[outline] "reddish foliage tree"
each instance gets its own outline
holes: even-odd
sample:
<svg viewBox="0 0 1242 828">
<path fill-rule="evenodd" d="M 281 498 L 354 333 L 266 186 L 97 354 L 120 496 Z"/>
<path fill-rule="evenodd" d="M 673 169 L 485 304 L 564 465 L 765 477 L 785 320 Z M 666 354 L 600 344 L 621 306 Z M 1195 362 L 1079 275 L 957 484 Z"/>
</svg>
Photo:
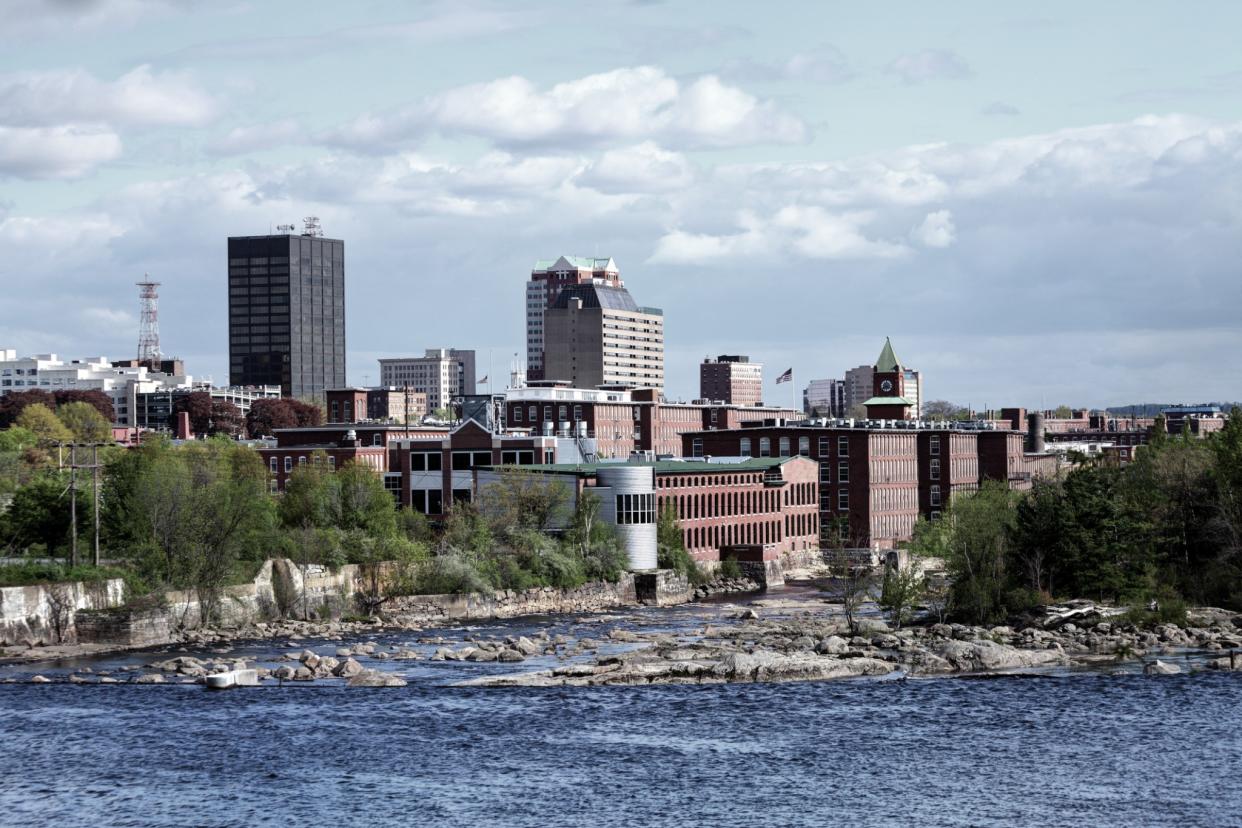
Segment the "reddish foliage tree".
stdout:
<svg viewBox="0 0 1242 828">
<path fill-rule="evenodd" d="M 272 435 L 276 429 L 291 428 L 299 425 L 298 420 L 287 399 L 271 398 L 255 400 L 251 405 L 245 419 L 247 434 L 253 438 Z"/>
<path fill-rule="evenodd" d="M 318 406 L 295 399 L 286 400 L 297 421 L 297 426 L 302 427 L 312 427 L 322 425 L 323 421 L 323 412 Z"/>
<path fill-rule="evenodd" d="M 224 400 L 214 400 L 211 405 L 211 434 L 224 434 L 230 436 L 236 436 L 241 432 L 244 422 L 243 416 L 239 408 L 232 403 Z"/>
<path fill-rule="evenodd" d="M 189 414 L 190 425 L 191 431 L 197 434 L 207 434 L 211 429 L 213 410 L 213 401 L 210 394 L 204 391 L 197 391 L 177 398 L 173 406 L 174 416 L 184 412 Z"/>
<path fill-rule="evenodd" d="M 85 402 L 96 408 L 104 419 L 111 423 L 116 421 L 114 408 L 111 398 L 101 390 L 95 389 L 87 390 L 66 389 L 55 391 L 54 396 L 57 406 L 72 402 Z"/>
<path fill-rule="evenodd" d="M 50 410 L 56 410 L 56 399 L 51 393 L 37 389 L 32 390 L 11 392 L 0 398 L 0 428 L 7 428 L 13 424 L 24 409 L 33 404 L 43 404 Z"/>
</svg>

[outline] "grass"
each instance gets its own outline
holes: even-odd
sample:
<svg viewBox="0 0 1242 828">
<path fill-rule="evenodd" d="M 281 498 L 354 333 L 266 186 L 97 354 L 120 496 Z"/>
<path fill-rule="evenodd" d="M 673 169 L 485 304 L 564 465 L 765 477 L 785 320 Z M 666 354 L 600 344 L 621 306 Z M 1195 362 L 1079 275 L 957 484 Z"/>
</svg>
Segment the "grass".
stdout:
<svg viewBox="0 0 1242 828">
<path fill-rule="evenodd" d="M 61 582 L 72 582 L 76 581 L 93 582 L 115 578 L 121 578 L 129 581 L 132 577 L 132 571 L 118 567 L 81 565 L 72 567 L 61 564 L 30 563 L 0 566 L 0 587 L 37 585 Z"/>
</svg>

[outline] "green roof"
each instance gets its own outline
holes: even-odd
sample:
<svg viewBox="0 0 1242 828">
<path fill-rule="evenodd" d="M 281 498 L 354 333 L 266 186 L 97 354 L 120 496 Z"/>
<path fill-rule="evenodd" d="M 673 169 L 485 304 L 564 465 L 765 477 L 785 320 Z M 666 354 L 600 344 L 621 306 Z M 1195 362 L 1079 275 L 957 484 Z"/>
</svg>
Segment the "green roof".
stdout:
<svg viewBox="0 0 1242 828">
<path fill-rule="evenodd" d="M 753 458 L 731 463 L 668 460 L 637 463 L 632 462 L 540 464 L 503 467 L 530 471 L 552 473 L 572 473 L 584 475 L 593 475 L 601 468 L 609 468 L 642 466 L 653 467 L 657 473 L 693 473 L 716 472 L 759 471 L 777 467 L 800 456 L 770 457 Z"/>
<path fill-rule="evenodd" d="M 874 367 L 877 372 L 896 372 L 900 370 L 900 364 L 893 350 L 890 339 L 886 336 L 886 341 L 883 349 Z"/>
<path fill-rule="evenodd" d="M 865 401 L 862 405 L 867 406 L 892 405 L 913 406 L 912 402 L 903 397 L 874 397 Z"/>
</svg>

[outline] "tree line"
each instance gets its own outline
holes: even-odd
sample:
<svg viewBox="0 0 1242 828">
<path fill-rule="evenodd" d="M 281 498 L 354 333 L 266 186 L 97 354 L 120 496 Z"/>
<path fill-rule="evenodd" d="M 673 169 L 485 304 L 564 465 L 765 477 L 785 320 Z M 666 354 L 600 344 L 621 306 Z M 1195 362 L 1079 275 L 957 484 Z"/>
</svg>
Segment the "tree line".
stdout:
<svg viewBox="0 0 1242 828">
<path fill-rule="evenodd" d="M 976 493 L 956 497 L 940 521 L 918 524 L 909 550 L 915 555 L 943 559 L 951 585 L 947 597 L 949 615 L 975 623 L 995 623 L 1057 598 L 1086 598 L 1141 607 L 1178 607 L 1185 603 L 1242 609 L 1242 413 L 1235 407 L 1222 430 L 1199 440 L 1187 431 L 1171 437 L 1158 419 L 1149 445 L 1139 448 L 1133 461 L 1125 466 L 1103 459 L 1079 457 L 1072 469 L 1060 479 L 1036 479 L 1028 493 L 1012 492 L 1002 484 L 987 483 Z"/>
</svg>

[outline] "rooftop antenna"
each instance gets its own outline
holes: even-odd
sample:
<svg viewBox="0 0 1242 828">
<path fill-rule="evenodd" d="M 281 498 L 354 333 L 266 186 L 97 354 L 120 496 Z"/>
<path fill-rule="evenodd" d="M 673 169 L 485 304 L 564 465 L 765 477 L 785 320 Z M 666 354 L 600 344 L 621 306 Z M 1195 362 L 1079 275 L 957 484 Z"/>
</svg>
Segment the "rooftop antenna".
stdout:
<svg viewBox="0 0 1242 828">
<path fill-rule="evenodd" d="M 140 327 L 138 343 L 138 361 L 157 363 L 161 357 L 158 321 L 158 292 L 159 282 L 149 281 L 149 274 L 144 274 L 144 281 L 138 282 L 140 302 Z"/>
<path fill-rule="evenodd" d="M 323 232 L 320 223 L 319 217 L 315 216 L 308 216 L 303 219 L 304 226 L 302 235 L 313 237 L 323 237 Z"/>
<path fill-rule="evenodd" d="M 280 224 L 276 225 L 277 232 L 283 235 L 292 235 L 295 231 L 295 225 L 291 223 L 286 224 Z"/>
</svg>

